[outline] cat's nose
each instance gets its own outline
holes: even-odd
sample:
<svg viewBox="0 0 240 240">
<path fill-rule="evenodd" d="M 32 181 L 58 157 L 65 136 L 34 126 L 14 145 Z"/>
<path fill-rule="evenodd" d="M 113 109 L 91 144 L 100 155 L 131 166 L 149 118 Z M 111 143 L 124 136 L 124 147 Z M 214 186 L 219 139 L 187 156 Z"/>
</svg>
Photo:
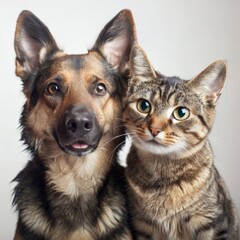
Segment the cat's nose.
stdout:
<svg viewBox="0 0 240 240">
<path fill-rule="evenodd" d="M 161 132 L 165 130 L 168 126 L 168 122 L 166 121 L 168 121 L 164 116 L 160 116 L 156 115 L 154 117 L 153 115 L 149 121 L 148 126 L 148 128 L 152 136 L 155 137 Z"/>
<path fill-rule="evenodd" d="M 159 128 L 150 126 L 149 129 L 150 132 L 153 137 L 156 137 L 161 131 L 161 129 Z"/>
</svg>

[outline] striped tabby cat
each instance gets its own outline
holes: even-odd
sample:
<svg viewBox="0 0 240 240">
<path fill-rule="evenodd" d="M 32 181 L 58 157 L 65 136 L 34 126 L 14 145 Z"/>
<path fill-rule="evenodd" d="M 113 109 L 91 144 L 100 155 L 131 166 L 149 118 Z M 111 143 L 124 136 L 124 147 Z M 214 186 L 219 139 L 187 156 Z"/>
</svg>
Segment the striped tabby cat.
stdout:
<svg viewBox="0 0 240 240">
<path fill-rule="evenodd" d="M 126 105 L 123 113 L 126 127 L 132 139 L 132 145 L 127 160 L 126 176 L 129 184 L 129 197 L 131 213 L 136 230 L 137 239 L 180 240 L 238 239 L 238 225 L 236 213 L 231 199 L 224 183 L 213 163 L 213 153 L 209 142 L 207 138 L 213 124 L 215 113 L 215 106 L 223 88 L 226 72 L 226 67 L 224 61 L 218 61 L 212 64 L 192 80 L 184 81 L 177 77 L 166 77 L 153 70 L 143 50 L 136 45 L 132 50 L 130 62 L 131 76 L 128 89 Z"/>
</svg>

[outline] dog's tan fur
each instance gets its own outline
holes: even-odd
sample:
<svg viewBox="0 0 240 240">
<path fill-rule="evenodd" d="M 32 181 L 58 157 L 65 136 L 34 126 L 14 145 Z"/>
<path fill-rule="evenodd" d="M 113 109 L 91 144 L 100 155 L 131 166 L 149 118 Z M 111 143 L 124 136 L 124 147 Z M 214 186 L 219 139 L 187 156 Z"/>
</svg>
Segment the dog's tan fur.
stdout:
<svg viewBox="0 0 240 240">
<path fill-rule="evenodd" d="M 132 239 L 126 207 L 126 200 L 124 194 L 124 182 L 122 178 L 122 168 L 116 164 L 116 153 L 123 140 L 122 135 L 124 135 L 121 119 L 121 98 L 125 93 L 128 61 L 131 47 L 135 40 L 135 30 L 132 16 L 130 10 L 123 10 L 102 30 L 93 48 L 87 54 L 77 55 L 68 55 L 59 49 L 46 26 L 30 12 L 25 11 L 20 15 L 17 23 L 15 39 L 16 63 L 16 74 L 23 80 L 23 91 L 26 97 L 21 120 L 22 132 L 22 138 L 32 154 L 33 158 L 17 177 L 18 183 L 16 187 L 14 200 L 19 214 L 18 224 L 15 236 L 15 240 L 31 239 L 72 240 L 128 239 Z M 67 118 L 72 111 L 80 119 L 86 112 L 91 118 L 91 126 L 90 133 L 74 132 L 67 127 Z M 86 144 L 90 146 L 94 143 L 96 138 L 98 140 L 97 145 L 86 153 L 78 148 L 72 150 L 74 145 Z M 100 92 L 104 85 L 105 92 Z M 70 140 L 72 145 L 68 145 Z"/>
</svg>

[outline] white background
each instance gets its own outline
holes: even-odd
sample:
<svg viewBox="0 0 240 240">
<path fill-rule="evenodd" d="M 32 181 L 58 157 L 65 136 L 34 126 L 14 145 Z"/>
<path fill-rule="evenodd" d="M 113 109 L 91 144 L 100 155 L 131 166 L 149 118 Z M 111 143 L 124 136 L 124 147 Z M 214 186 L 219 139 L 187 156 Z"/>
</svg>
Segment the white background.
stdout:
<svg viewBox="0 0 240 240">
<path fill-rule="evenodd" d="M 11 181 L 27 162 L 28 156 L 19 140 L 20 134 L 18 121 L 24 99 L 21 90 L 21 81 L 14 75 L 15 70 L 14 61 L 15 56 L 13 44 L 16 20 L 20 12 L 24 9 L 30 10 L 42 20 L 49 28 L 60 47 L 68 53 L 83 53 L 92 46 L 103 26 L 123 8 L 128 8 L 132 10 L 136 24 L 139 43 L 146 51 L 154 67 L 167 76 L 176 75 L 186 79 L 192 78 L 216 59 L 224 59 L 228 61 L 228 74 L 225 86 L 217 107 L 217 115 L 211 136 L 211 140 L 215 154 L 217 167 L 225 180 L 239 211 L 240 207 L 240 140 L 240 46 L 240 0 L 234 0 L 124 0 L 75 0 L 62 1 L 50 0 L 35 1 L 31 0 L 0 0 L 0 214 L 1 218 L 0 229 L 0 240 L 12 239 L 16 222 L 16 216 L 11 206 L 13 185 Z"/>
</svg>

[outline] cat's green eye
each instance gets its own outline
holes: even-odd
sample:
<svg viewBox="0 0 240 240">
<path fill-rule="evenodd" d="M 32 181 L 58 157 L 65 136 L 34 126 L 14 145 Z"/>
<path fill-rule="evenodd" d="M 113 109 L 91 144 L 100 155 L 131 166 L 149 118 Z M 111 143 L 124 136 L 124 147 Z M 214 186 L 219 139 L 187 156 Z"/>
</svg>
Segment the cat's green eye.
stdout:
<svg viewBox="0 0 240 240">
<path fill-rule="evenodd" d="M 139 112 L 147 114 L 148 113 L 151 111 L 151 105 L 148 101 L 144 99 L 139 99 L 141 100 L 138 100 L 137 104 L 137 108 Z"/>
<path fill-rule="evenodd" d="M 181 121 L 182 121 L 188 118 L 190 114 L 190 111 L 185 107 L 179 107 L 175 109 L 173 113 L 173 116 L 176 120 Z"/>
</svg>

